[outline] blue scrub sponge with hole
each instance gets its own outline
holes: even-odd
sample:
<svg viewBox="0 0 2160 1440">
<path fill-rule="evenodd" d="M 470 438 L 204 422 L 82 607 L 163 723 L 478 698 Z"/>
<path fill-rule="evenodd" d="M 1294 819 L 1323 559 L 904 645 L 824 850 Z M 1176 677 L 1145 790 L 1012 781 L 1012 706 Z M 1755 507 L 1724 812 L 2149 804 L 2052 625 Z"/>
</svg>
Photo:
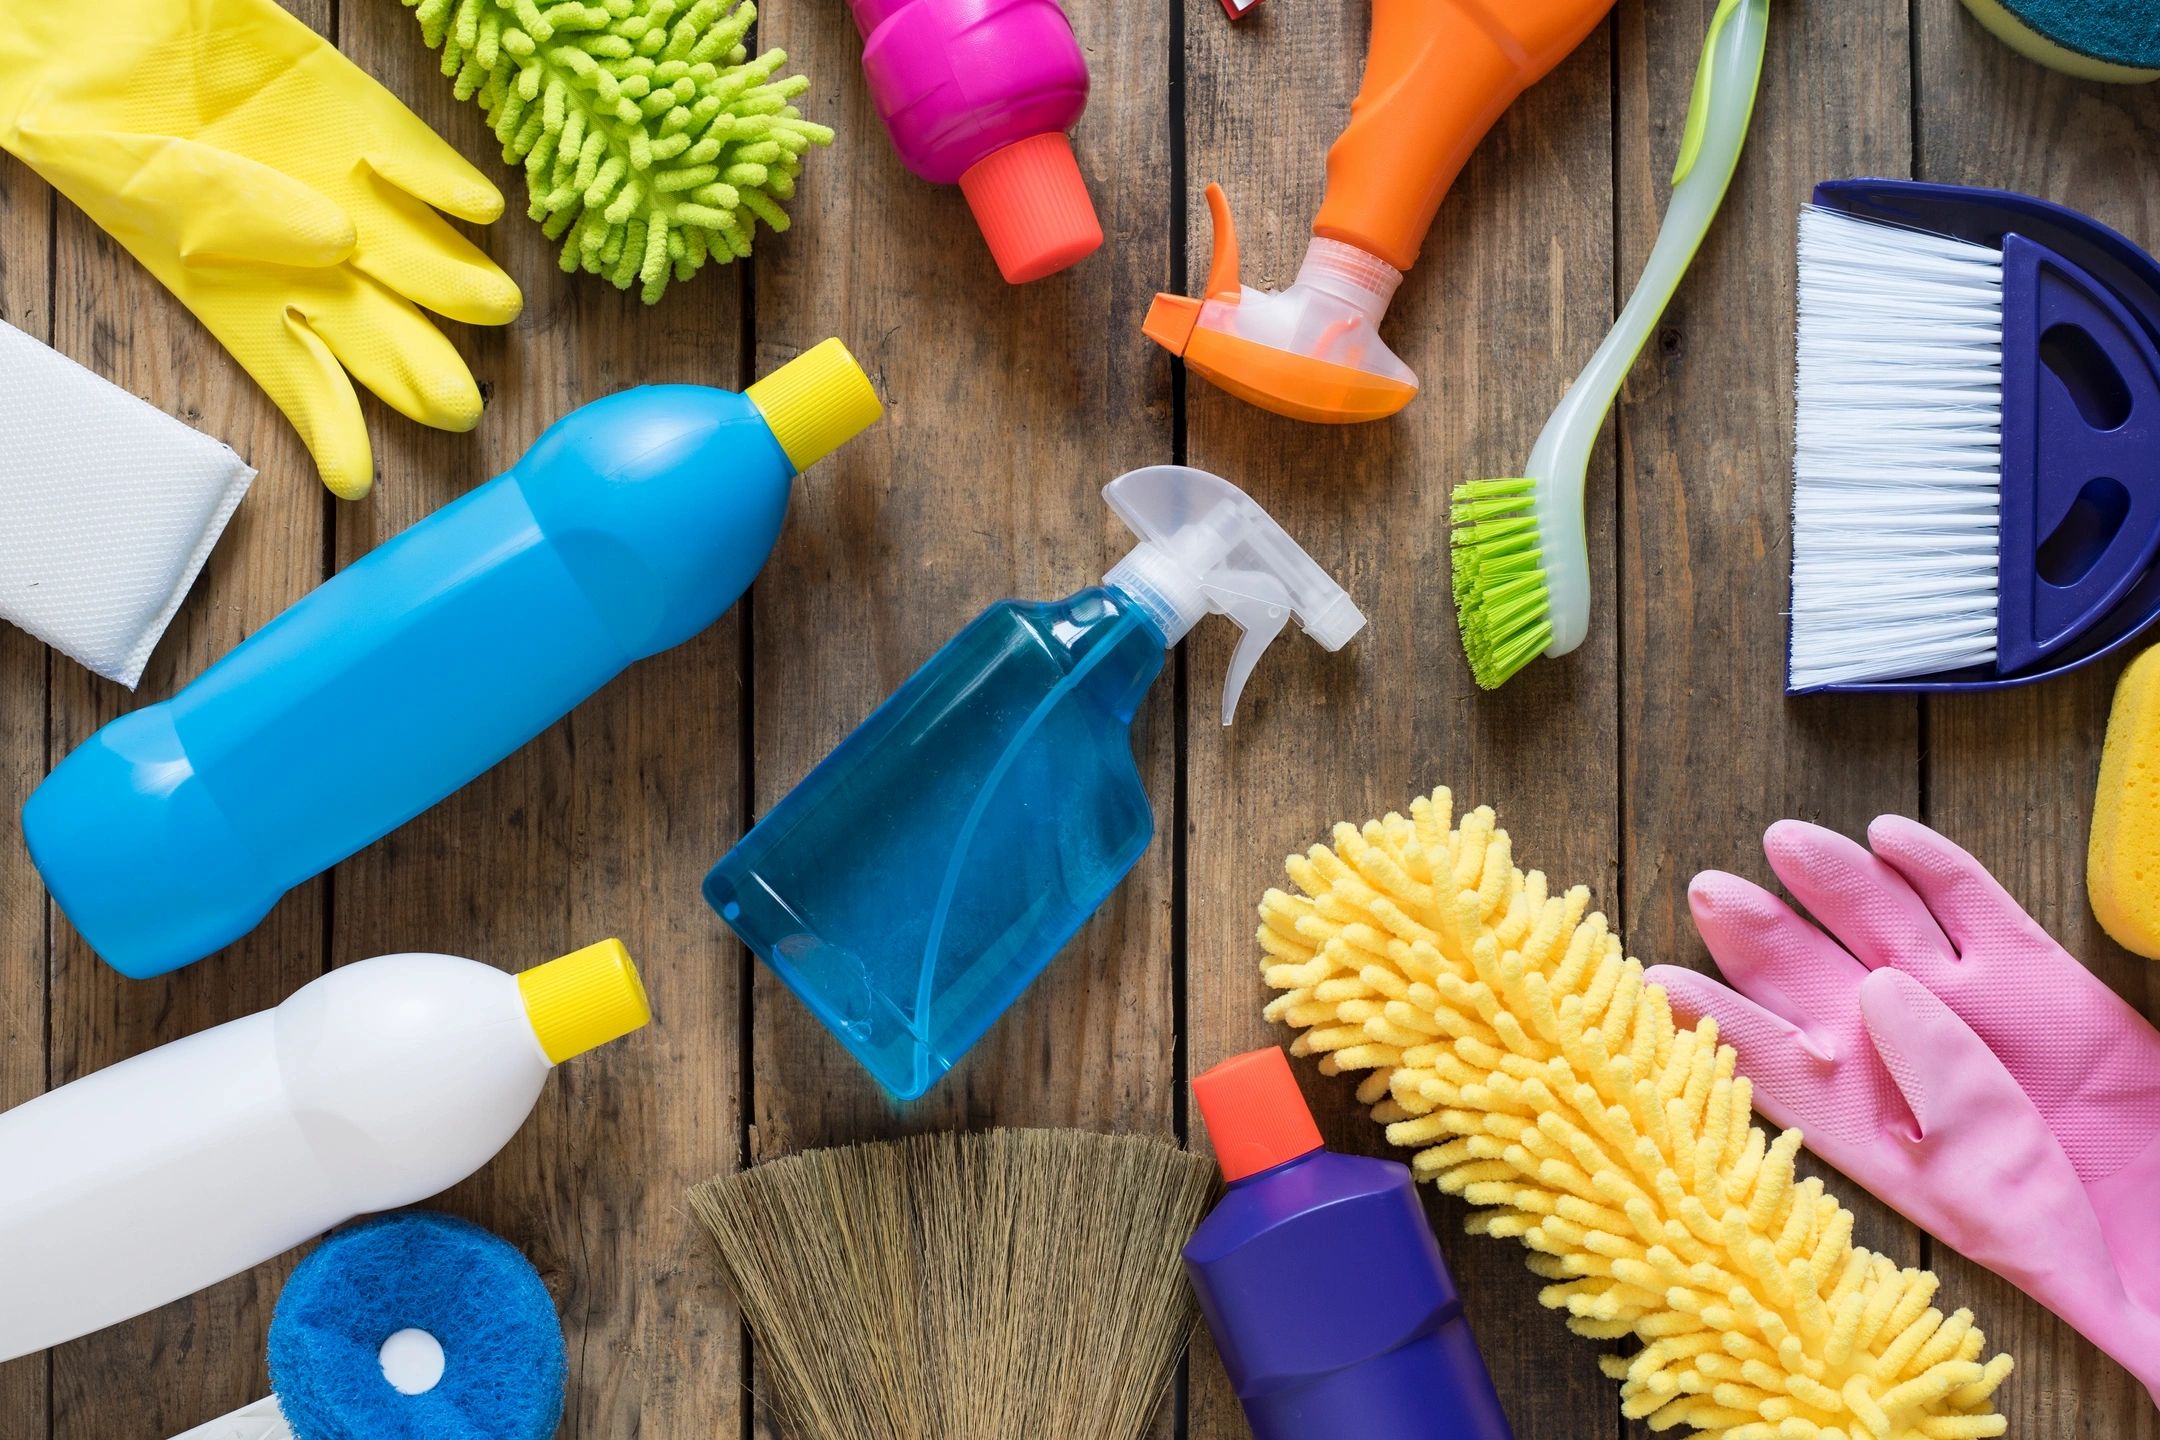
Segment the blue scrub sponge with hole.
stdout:
<svg viewBox="0 0 2160 1440">
<path fill-rule="evenodd" d="M 536 1271 L 516 1248 L 479 1226 L 446 1215 L 415 1211 L 371 1219 L 334 1232 L 298 1266 L 280 1296 L 268 1337 L 271 1386 L 295 1440 L 549 1440 L 563 1415 L 567 1364 L 563 1332 L 552 1299 Z M 424 1331 L 443 1347 L 445 1365 L 440 1381 L 422 1394 L 404 1395 L 385 1379 L 379 1352 L 385 1339 L 408 1328 Z"/>
</svg>

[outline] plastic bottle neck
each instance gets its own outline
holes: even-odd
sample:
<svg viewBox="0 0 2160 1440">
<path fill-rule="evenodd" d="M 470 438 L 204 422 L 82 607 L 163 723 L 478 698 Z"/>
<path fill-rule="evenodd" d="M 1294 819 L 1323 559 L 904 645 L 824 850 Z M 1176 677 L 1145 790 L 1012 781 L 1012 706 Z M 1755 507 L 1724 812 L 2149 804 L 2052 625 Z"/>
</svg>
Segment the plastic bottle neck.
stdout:
<svg viewBox="0 0 2160 1440">
<path fill-rule="evenodd" d="M 1382 322 L 1404 274 L 1377 256 L 1354 245 L 1323 237 L 1315 237 L 1309 244 L 1294 284 L 1323 293 L 1353 308 L 1376 328 Z"/>
<path fill-rule="evenodd" d="M 1226 1182 L 1226 1188 L 1232 1190 L 1242 1189 L 1289 1173 L 1329 1153 L 1324 1145 L 1317 1145 L 1312 1148 L 1295 1155 L 1263 1170 L 1256 1171 Z"/>
<path fill-rule="evenodd" d="M 1149 541 L 1134 548 L 1105 575 L 1104 584 L 1126 598 L 1147 615 L 1164 637 L 1165 649 L 1173 647 L 1209 612 L 1210 606 L 1199 584 L 1167 551 Z"/>
</svg>

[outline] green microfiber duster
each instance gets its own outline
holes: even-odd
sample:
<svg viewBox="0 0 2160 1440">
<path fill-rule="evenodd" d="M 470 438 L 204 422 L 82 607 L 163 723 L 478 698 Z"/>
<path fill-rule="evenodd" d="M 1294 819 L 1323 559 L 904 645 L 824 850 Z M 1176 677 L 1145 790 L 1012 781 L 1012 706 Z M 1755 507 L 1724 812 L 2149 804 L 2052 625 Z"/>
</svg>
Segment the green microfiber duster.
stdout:
<svg viewBox="0 0 2160 1440">
<path fill-rule="evenodd" d="M 533 216 L 562 246 L 561 267 L 605 275 L 622 289 L 639 280 L 646 303 L 658 301 L 671 277 L 685 281 L 711 257 L 723 263 L 749 255 L 757 220 L 778 231 L 790 224 L 781 204 L 792 196 L 807 148 L 832 143 L 833 130 L 805 119 L 790 101 L 809 87 L 805 76 L 773 77 L 787 56 L 776 48 L 752 60 L 743 42 L 757 14 L 749 0 L 602 0 L 541 5 L 534 0 L 403 0 L 417 14 L 427 45 L 443 52 L 442 72 L 455 78 L 459 99 L 479 98 L 509 162 L 525 166 Z"/>
</svg>

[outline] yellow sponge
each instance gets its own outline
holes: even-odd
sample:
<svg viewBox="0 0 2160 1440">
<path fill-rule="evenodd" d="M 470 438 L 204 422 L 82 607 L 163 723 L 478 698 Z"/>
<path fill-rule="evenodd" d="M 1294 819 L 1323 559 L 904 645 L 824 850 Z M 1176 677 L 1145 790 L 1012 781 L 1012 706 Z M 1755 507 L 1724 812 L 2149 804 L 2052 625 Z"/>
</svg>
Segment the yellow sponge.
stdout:
<svg viewBox="0 0 2160 1440">
<path fill-rule="evenodd" d="M 1541 874 L 1515 868 L 1507 835 L 1482 807 L 1455 823 L 1444 788 L 1403 816 L 1335 829 L 1334 842 L 1287 861 L 1298 894 L 1270 890 L 1261 907 L 1269 1017 L 1300 1030 L 1292 1053 L 1319 1056 L 1323 1073 L 1364 1073 L 1359 1093 L 1394 1143 L 1414 1150 L 1413 1171 L 1478 1207 L 1471 1230 L 1520 1242 L 1546 1286 L 1541 1296 L 1579 1335 L 1638 1347 L 1603 1359 L 1630 1419 L 1720 1440 L 1977 1440 L 2007 1431 L 1990 1398 L 2012 1368 L 2008 1356 L 1991 1357 L 1970 1312 L 1936 1307 L 1937 1277 L 1853 1245 L 1853 1217 L 1817 1179 L 1796 1176 L 1797 1130 L 1772 1139 L 1750 1122 L 1751 1088 L 1708 1017 L 1684 1031 L 1580 886 L 1555 897 Z"/>
<path fill-rule="evenodd" d="M 2149 959 L 2160 959 L 2160 646 L 2146 651 L 2121 676 L 2113 702 L 2099 775 L 2088 852 L 2087 886 L 2091 907 L 2106 932 L 2126 949 Z"/>
</svg>

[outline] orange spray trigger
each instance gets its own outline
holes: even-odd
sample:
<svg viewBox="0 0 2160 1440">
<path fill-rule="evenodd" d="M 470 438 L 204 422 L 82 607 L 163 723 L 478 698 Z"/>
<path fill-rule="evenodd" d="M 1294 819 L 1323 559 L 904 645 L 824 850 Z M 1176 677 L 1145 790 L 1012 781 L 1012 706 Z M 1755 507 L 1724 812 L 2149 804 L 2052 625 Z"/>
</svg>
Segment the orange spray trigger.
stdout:
<svg viewBox="0 0 2160 1440">
<path fill-rule="evenodd" d="M 1143 332 L 1218 387 L 1275 413 L 1316 423 L 1349 423 L 1383 418 L 1404 408 L 1418 391 L 1417 377 L 1380 339 L 1377 328 L 1402 277 L 1399 271 L 1353 246 L 1318 237 L 1311 242 L 1294 284 L 1282 293 L 1245 289 L 1239 280 L 1240 250 L 1227 198 L 1220 185 L 1211 183 L 1206 190 L 1214 230 L 1205 301 L 1158 293 L 1143 324 Z"/>
<path fill-rule="evenodd" d="M 1205 191 L 1212 220 L 1212 253 L 1206 292 L 1207 300 L 1236 305 L 1241 294 L 1239 250 L 1235 227 L 1225 192 L 1218 183 L 1210 182 Z M 1202 312 L 1202 302 L 1183 295 L 1157 293 L 1143 322 L 1143 333 L 1172 354 L 1187 358 L 1189 344 Z"/>
<path fill-rule="evenodd" d="M 1418 378 L 1379 337 L 1378 329 L 1404 270 L 1415 261 L 1444 194 L 1484 134 L 1517 96 L 1573 50 L 1610 10 L 1614 0 L 1373 0 L 1368 60 L 1349 124 L 1328 153 L 1328 186 L 1297 281 L 1280 294 L 1241 288 L 1235 234 L 1219 187 L 1208 187 L 1216 238 L 1205 301 L 1158 295 L 1143 331 L 1222 389 L 1277 413 L 1327 424 L 1371 420 L 1399 412 L 1417 394 Z"/>
<path fill-rule="evenodd" d="M 1205 191 L 1210 211 L 1212 230 L 1212 254 L 1206 294 L 1209 299 L 1235 303 L 1241 292 L 1239 247 L 1235 227 L 1226 194 L 1218 182 L 1210 182 Z"/>
</svg>

